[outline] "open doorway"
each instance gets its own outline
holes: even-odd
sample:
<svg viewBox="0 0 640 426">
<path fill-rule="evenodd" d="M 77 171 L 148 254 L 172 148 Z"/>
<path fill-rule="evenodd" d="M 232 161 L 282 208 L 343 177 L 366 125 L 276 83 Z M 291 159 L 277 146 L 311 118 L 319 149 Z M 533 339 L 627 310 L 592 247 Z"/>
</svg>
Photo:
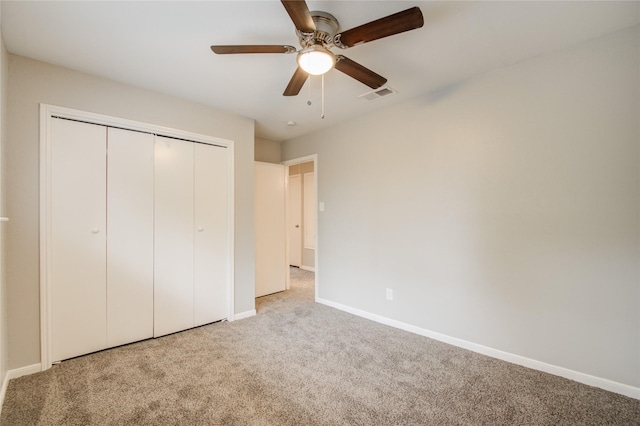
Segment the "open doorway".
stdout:
<svg viewBox="0 0 640 426">
<path fill-rule="evenodd" d="M 287 288 L 296 287 L 308 288 L 313 285 L 316 300 L 318 293 L 317 270 L 317 260 L 318 256 L 317 249 L 317 165 L 316 156 L 314 155 L 285 162 L 287 183 L 286 187 L 287 203 L 287 263 L 288 267 Z"/>
</svg>

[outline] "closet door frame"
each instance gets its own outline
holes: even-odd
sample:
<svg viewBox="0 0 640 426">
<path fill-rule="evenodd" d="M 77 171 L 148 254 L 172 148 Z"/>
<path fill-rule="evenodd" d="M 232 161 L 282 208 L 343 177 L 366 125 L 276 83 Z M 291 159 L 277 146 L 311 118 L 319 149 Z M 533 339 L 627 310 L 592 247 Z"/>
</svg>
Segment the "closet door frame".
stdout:
<svg viewBox="0 0 640 426">
<path fill-rule="evenodd" d="M 52 195 L 51 172 L 52 138 L 52 120 L 58 118 L 73 120 L 162 136 L 224 147 L 227 151 L 227 247 L 228 253 L 227 286 L 227 321 L 234 321 L 234 141 L 126 119 L 47 104 L 40 103 L 40 112 L 39 140 L 40 148 L 40 276 L 40 335 L 41 357 L 40 367 L 43 372 L 52 366 L 52 350 L 51 269 L 51 255 L 52 210 L 51 199 Z"/>
</svg>

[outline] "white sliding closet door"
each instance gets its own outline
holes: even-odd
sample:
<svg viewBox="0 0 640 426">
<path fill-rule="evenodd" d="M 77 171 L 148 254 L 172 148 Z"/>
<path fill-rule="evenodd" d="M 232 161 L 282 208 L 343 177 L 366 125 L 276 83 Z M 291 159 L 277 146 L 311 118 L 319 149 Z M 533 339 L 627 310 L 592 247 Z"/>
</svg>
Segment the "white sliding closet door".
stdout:
<svg viewBox="0 0 640 426">
<path fill-rule="evenodd" d="M 193 327 L 194 319 L 194 263 L 194 143 L 162 137 L 156 137 L 155 146 L 155 248 L 154 265 L 155 277 L 154 300 L 154 336 L 160 336 Z"/>
<path fill-rule="evenodd" d="M 108 160 L 107 184 L 107 343 L 109 347 L 116 346 L 153 337 L 153 307 L 154 199 L 154 135 L 109 127 L 107 143 Z"/>
<path fill-rule="evenodd" d="M 227 218 L 227 149 L 219 147 L 196 143 L 195 148 L 195 242 L 194 265 L 194 327 L 227 318 L 228 251 Z"/>
<path fill-rule="evenodd" d="M 106 348 L 106 127 L 60 119 L 51 119 L 52 144 L 51 171 L 51 250 L 53 254 L 51 261 L 51 305 L 52 361 L 58 361 Z"/>
<path fill-rule="evenodd" d="M 103 117 L 98 125 L 77 120 L 96 119 L 96 115 L 63 109 L 53 113 L 59 107 L 41 106 L 44 118 L 41 136 L 41 278 L 41 359 L 43 368 L 49 368 L 53 363 L 108 348 L 181 331 L 231 317 L 233 244 L 232 217 L 229 212 L 232 207 L 231 142 L 194 135 L 195 141 L 159 136 L 152 127 L 148 132 L 123 129 L 121 121 Z M 174 132 L 189 138 L 189 132 Z M 148 129 L 141 123 L 133 128 Z"/>
</svg>

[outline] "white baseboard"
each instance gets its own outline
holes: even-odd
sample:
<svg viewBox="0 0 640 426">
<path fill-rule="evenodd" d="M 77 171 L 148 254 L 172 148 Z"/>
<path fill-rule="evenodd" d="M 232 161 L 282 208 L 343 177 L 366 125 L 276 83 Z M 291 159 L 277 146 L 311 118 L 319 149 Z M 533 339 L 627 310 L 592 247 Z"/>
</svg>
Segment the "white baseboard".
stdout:
<svg viewBox="0 0 640 426">
<path fill-rule="evenodd" d="M 9 382 L 12 379 L 18 378 L 23 376 L 32 374 L 37 373 L 42 371 L 40 363 L 35 364 L 7 371 L 2 379 L 2 385 L 0 389 L 0 412 L 1 412 Z"/>
<path fill-rule="evenodd" d="M 315 268 L 307 266 L 301 265 L 299 268 L 299 269 L 312 272 L 315 272 Z"/>
<path fill-rule="evenodd" d="M 254 308 L 253 310 L 247 311 L 237 314 L 234 315 L 234 320 L 239 320 L 254 316 L 256 315 L 256 311 Z"/>
<path fill-rule="evenodd" d="M 316 298 L 316 302 L 377 322 L 436 340 L 498 359 L 579 382 L 587 385 L 596 387 L 633 398 L 640 399 L 640 388 L 587 374 L 517 355 L 432 331 L 355 308 L 321 298 Z"/>
</svg>

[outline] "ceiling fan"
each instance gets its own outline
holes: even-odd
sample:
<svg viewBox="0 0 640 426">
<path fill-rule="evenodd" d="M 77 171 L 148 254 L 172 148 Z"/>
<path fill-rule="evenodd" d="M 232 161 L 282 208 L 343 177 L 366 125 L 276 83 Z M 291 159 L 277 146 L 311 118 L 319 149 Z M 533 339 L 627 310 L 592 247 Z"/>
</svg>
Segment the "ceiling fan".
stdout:
<svg viewBox="0 0 640 426">
<path fill-rule="evenodd" d="M 343 49 L 422 27 L 424 22 L 420 8 L 415 7 L 381 18 L 340 33 L 337 19 L 329 13 L 318 11 L 310 11 L 304 0 L 280 0 L 295 26 L 301 49 L 286 45 L 211 45 L 212 51 L 217 54 L 276 53 L 292 54 L 297 53 L 298 66 L 283 94 L 285 96 L 296 96 L 310 75 L 321 75 L 334 68 L 376 90 L 386 83 L 387 79 L 352 60 L 342 55 L 331 52 L 332 47 Z"/>
</svg>

